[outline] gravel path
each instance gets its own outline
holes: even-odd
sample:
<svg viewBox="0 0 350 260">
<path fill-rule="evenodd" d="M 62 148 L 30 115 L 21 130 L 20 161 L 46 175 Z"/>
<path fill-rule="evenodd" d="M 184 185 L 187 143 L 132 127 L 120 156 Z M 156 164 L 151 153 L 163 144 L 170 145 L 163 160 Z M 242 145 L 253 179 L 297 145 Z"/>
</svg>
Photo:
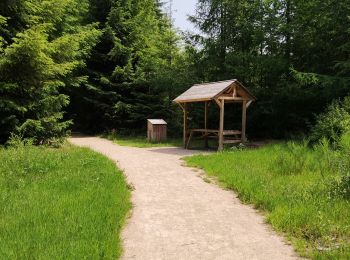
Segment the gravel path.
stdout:
<svg viewBox="0 0 350 260">
<path fill-rule="evenodd" d="M 226 191 L 213 184 L 204 182 L 197 172 L 193 169 L 182 166 L 184 162 L 179 158 L 196 152 L 177 148 L 157 148 L 145 149 L 119 146 L 107 140 L 93 137 L 78 137 L 69 139 L 72 143 L 81 146 L 86 146 L 105 155 L 116 162 L 121 169 L 126 173 L 127 179 L 135 188 L 132 194 L 133 210 L 132 215 L 122 234 L 124 249 L 123 259 L 141 259 L 145 260 L 168 259 L 271 259 L 297 259 L 296 255 L 290 245 L 286 244 L 282 238 L 274 233 L 264 222 L 263 217 L 250 207 L 242 204 L 231 191 Z"/>
</svg>

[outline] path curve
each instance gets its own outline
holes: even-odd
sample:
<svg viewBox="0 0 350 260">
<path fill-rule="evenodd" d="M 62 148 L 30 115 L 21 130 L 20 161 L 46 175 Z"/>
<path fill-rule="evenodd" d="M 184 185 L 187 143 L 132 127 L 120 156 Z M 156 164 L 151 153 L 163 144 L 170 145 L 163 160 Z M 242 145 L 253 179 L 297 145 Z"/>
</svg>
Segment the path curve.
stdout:
<svg viewBox="0 0 350 260">
<path fill-rule="evenodd" d="M 184 167 L 181 157 L 195 153 L 195 152 L 177 148 L 141 148 L 123 147 L 104 139 L 93 137 L 78 137 L 69 139 L 71 143 L 81 146 L 85 146 L 103 154 L 116 162 L 125 173 L 127 180 L 136 188 L 132 193 L 133 210 L 132 215 L 122 233 L 124 252 L 123 259 L 140 259 L 144 260 L 169 259 L 265 259 L 298 259 L 291 246 L 286 244 L 283 238 L 274 233 L 264 222 L 263 217 L 250 207 L 242 204 L 236 197 L 233 192 L 224 190 L 213 184 L 204 182 L 197 172 L 190 168 Z"/>
</svg>

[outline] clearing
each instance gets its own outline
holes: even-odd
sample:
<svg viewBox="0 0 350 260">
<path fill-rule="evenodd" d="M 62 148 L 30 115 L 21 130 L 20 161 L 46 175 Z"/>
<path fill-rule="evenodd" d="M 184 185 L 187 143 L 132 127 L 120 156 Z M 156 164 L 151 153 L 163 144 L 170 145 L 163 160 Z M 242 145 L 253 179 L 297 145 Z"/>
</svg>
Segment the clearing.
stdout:
<svg viewBox="0 0 350 260">
<path fill-rule="evenodd" d="M 74 144 L 88 147 L 105 155 L 116 162 L 125 173 L 128 180 L 134 188 L 132 195 L 132 201 L 134 206 L 132 215 L 122 234 L 124 250 L 123 259 L 293 259 L 297 258 L 291 246 L 286 244 L 283 238 L 274 233 L 269 226 L 264 223 L 264 218 L 249 206 L 244 205 L 238 200 L 233 192 L 224 190 L 217 186 L 206 182 L 193 169 L 184 167 L 181 157 L 194 154 L 196 151 L 188 151 L 178 148 L 140 148 L 119 146 L 110 141 L 101 138 L 91 137 L 76 137 L 69 140 Z"/>
</svg>

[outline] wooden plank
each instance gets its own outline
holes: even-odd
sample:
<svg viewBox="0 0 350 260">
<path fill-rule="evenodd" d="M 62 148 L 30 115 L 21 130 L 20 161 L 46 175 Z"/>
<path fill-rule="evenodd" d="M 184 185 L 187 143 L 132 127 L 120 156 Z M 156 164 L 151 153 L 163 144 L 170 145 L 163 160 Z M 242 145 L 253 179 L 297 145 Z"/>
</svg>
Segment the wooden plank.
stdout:
<svg viewBox="0 0 350 260">
<path fill-rule="evenodd" d="M 223 144 L 224 138 L 223 134 L 224 128 L 224 114 L 225 104 L 225 100 L 223 100 L 221 101 L 220 114 L 220 119 L 219 136 L 219 145 L 218 150 L 221 151 L 223 150 Z"/>
<path fill-rule="evenodd" d="M 244 100 L 248 101 L 250 99 L 239 97 L 233 97 L 235 98 L 228 96 L 222 96 L 217 99 L 221 100 L 225 100 L 240 101 L 244 101 Z"/>
<path fill-rule="evenodd" d="M 242 130 L 241 139 L 243 143 L 246 142 L 246 108 L 247 102 L 245 101 L 243 101 L 242 108 Z"/>
<path fill-rule="evenodd" d="M 224 136 L 227 135 L 240 135 L 243 133 L 241 131 L 237 130 L 224 130 L 223 134 Z"/>
<path fill-rule="evenodd" d="M 230 139 L 228 140 L 224 140 L 224 144 L 233 144 L 240 143 L 243 141 L 240 139 Z"/>
<path fill-rule="evenodd" d="M 206 102 L 205 103 L 205 108 L 204 123 L 204 128 L 207 129 L 208 125 L 207 127 L 208 113 L 208 104 L 210 103 Z M 209 142 L 208 144 L 208 139 L 209 138 L 205 137 L 205 147 L 208 148 Z"/>
<path fill-rule="evenodd" d="M 218 100 L 226 99 L 224 100 L 241 101 L 245 100 L 247 101 L 252 100 L 248 98 L 236 97 L 235 98 L 228 96 L 219 96 L 216 98 L 212 99 L 208 98 L 202 99 L 182 100 L 176 100 L 175 102 L 181 106 L 181 108 L 184 104 L 188 103 L 203 102 L 208 102 L 212 100 L 213 100 L 220 106 L 218 102 L 221 102 Z"/>
<path fill-rule="evenodd" d="M 198 132 L 203 132 L 214 133 L 218 133 L 219 131 L 220 130 L 212 129 L 191 129 L 191 131 Z"/>
<path fill-rule="evenodd" d="M 187 105 L 186 103 L 182 106 L 184 107 L 183 114 L 183 145 L 186 149 L 187 137 L 188 126 L 187 113 L 188 113 L 187 110 Z"/>
<path fill-rule="evenodd" d="M 221 101 L 215 98 L 214 100 L 221 110 Z"/>
<path fill-rule="evenodd" d="M 207 129 L 207 125 L 208 111 L 208 102 L 205 102 L 205 106 L 204 117 L 204 128 Z"/>
<path fill-rule="evenodd" d="M 189 147 L 190 142 L 193 136 L 193 133 L 195 132 L 191 131 L 189 137 L 187 141 L 186 146 L 185 148 L 188 149 Z"/>
<path fill-rule="evenodd" d="M 248 103 L 246 104 L 246 108 L 248 108 L 251 104 L 253 101 L 254 100 L 252 100 L 248 101 Z"/>
<path fill-rule="evenodd" d="M 186 103 L 201 102 L 209 101 L 212 99 L 210 98 L 195 98 L 193 99 L 178 100 L 174 101 L 177 103 L 181 103 L 185 104 Z"/>
<path fill-rule="evenodd" d="M 177 103 L 181 108 L 184 112 L 184 105 L 181 103 Z"/>
</svg>

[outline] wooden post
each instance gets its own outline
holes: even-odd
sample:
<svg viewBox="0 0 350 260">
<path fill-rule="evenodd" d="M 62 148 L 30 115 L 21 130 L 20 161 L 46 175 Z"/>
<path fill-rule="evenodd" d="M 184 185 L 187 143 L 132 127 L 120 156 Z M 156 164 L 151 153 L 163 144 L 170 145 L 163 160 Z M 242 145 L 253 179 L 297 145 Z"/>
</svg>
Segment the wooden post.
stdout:
<svg viewBox="0 0 350 260">
<path fill-rule="evenodd" d="M 204 127 L 206 131 L 207 129 L 208 125 L 207 127 L 208 111 L 208 103 L 206 100 L 205 104 L 205 108 L 204 119 Z M 207 133 L 205 133 L 205 147 L 208 148 L 208 142 Z"/>
<path fill-rule="evenodd" d="M 246 142 L 246 115 L 247 105 L 247 101 L 244 100 L 242 104 L 242 128 L 241 139 L 242 143 Z"/>
<path fill-rule="evenodd" d="M 187 145 L 187 132 L 188 128 L 187 111 L 187 105 L 188 104 L 184 103 L 183 108 L 183 144 L 185 149 Z"/>
<path fill-rule="evenodd" d="M 225 100 L 221 100 L 220 113 L 220 120 L 219 137 L 219 145 L 218 150 L 221 151 L 223 150 L 223 146 L 224 138 L 223 134 L 224 128 L 224 108 Z"/>
</svg>

